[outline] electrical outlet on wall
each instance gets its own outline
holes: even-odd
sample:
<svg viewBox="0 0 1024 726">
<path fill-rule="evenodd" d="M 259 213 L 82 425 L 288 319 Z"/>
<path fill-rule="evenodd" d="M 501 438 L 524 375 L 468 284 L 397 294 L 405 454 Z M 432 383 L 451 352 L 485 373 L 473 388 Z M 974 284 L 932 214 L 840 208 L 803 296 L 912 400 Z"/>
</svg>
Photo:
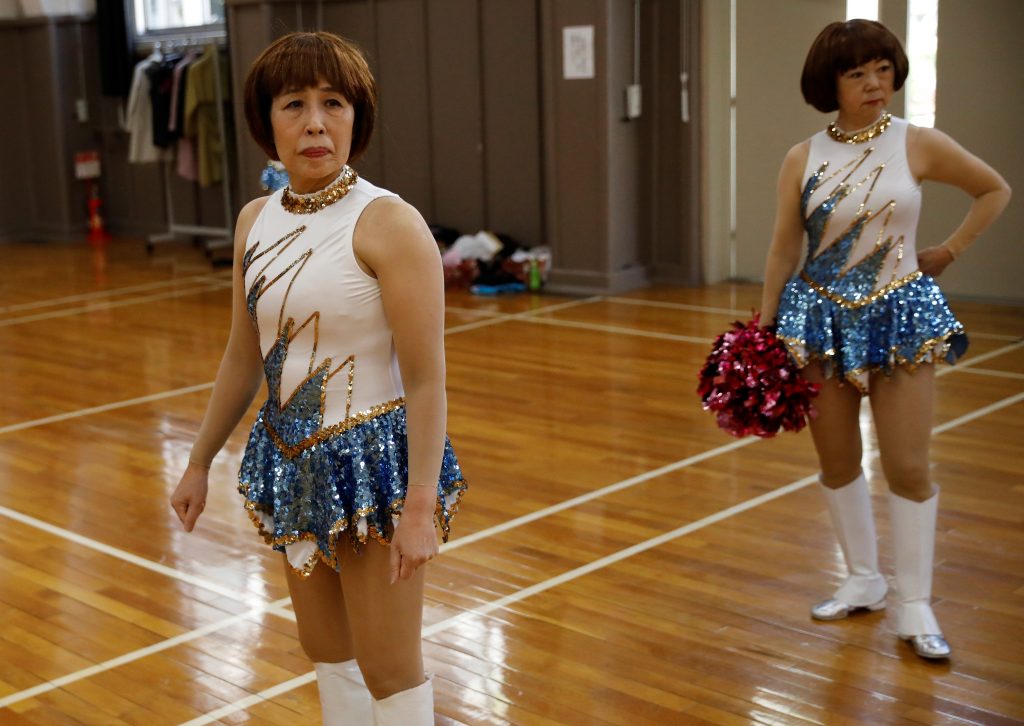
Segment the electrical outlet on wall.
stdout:
<svg viewBox="0 0 1024 726">
<path fill-rule="evenodd" d="M 640 117 L 642 113 L 642 88 L 640 84 L 629 84 L 625 90 L 625 103 L 626 109 L 625 118 L 628 120 L 636 119 Z"/>
<path fill-rule="evenodd" d="M 88 122 L 89 118 L 88 104 L 85 98 L 77 98 L 75 104 L 75 118 L 80 123 L 84 123 Z"/>
</svg>

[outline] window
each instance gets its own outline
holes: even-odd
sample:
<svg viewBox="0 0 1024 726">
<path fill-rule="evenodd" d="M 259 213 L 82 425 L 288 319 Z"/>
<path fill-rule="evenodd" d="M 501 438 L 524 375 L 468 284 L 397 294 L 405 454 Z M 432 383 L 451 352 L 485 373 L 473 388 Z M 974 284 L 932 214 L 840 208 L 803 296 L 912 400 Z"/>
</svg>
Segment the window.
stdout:
<svg viewBox="0 0 1024 726">
<path fill-rule="evenodd" d="M 878 0 L 847 0 L 846 7 L 846 20 L 854 19 L 879 20 L 879 15 Z"/>
<path fill-rule="evenodd" d="M 935 99 L 937 77 L 936 64 L 938 14 L 938 0 L 909 0 L 908 7 L 907 52 L 911 71 L 908 77 L 905 88 L 906 100 L 906 117 L 909 122 L 922 127 L 934 127 L 936 110 Z"/>
<path fill-rule="evenodd" d="M 202 39 L 224 35 L 224 0 L 126 0 L 132 12 L 136 39 L 157 41 L 189 38 Z"/>
</svg>

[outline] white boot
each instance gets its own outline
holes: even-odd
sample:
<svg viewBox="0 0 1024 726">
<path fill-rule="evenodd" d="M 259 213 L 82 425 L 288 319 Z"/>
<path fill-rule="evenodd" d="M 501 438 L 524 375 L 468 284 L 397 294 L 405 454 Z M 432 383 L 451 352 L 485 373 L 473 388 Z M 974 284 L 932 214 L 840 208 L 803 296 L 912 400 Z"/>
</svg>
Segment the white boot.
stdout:
<svg viewBox="0 0 1024 726">
<path fill-rule="evenodd" d="M 433 726 L 434 722 L 433 699 L 433 688 L 429 675 L 426 681 L 419 686 L 399 692 L 380 700 L 373 700 L 373 714 L 375 726 Z"/>
<path fill-rule="evenodd" d="M 902 639 L 911 641 L 918 655 L 925 658 L 947 658 L 952 651 L 944 638 L 930 605 L 938 493 L 923 502 L 917 502 L 889 493 L 890 509 L 895 567 L 895 578 L 898 597 L 897 632 Z"/>
<path fill-rule="evenodd" d="M 848 571 L 848 576 L 832 597 L 812 607 L 811 614 L 813 618 L 821 620 L 835 620 L 847 617 L 852 611 L 862 608 L 877 610 L 884 608 L 887 584 L 878 567 L 877 542 L 872 511 L 870 489 L 862 472 L 858 478 L 838 489 L 832 489 L 821 485 Z"/>
<path fill-rule="evenodd" d="M 370 726 L 374 723 L 371 706 L 372 698 L 356 662 L 352 659 L 341 663 L 314 663 L 321 705 L 323 726 Z"/>
</svg>

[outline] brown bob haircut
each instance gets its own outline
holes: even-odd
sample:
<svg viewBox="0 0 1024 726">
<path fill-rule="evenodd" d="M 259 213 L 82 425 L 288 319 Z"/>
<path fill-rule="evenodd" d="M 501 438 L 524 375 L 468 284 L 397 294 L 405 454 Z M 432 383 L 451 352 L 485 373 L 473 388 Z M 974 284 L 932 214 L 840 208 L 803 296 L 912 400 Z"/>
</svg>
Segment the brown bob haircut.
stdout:
<svg viewBox="0 0 1024 726">
<path fill-rule="evenodd" d="M 854 19 L 848 21 L 831 23 L 822 30 L 814 41 L 807 55 L 801 77 L 801 90 L 807 103 L 822 112 L 828 113 L 838 109 L 837 90 L 837 79 L 840 74 L 874 60 L 889 60 L 894 66 L 894 91 L 901 89 L 908 74 L 909 63 L 901 43 L 895 35 L 879 22 L 861 19 Z"/>
<path fill-rule="evenodd" d="M 251 135 L 272 160 L 280 160 L 275 146 L 270 117 L 272 99 L 292 89 L 301 89 L 325 83 L 339 92 L 354 106 L 354 122 L 349 160 L 354 161 L 364 152 L 370 140 L 374 126 L 377 100 L 375 82 L 362 52 L 354 43 L 329 32 L 294 32 L 281 37 L 266 48 L 254 62 L 250 69 L 244 85 L 244 111 Z"/>
</svg>

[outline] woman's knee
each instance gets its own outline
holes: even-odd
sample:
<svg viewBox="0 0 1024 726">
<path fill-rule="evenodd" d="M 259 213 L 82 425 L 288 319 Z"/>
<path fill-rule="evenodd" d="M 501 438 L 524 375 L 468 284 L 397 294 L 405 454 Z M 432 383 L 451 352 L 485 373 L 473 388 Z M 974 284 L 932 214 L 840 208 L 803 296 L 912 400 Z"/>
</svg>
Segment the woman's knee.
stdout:
<svg viewBox="0 0 1024 726">
<path fill-rule="evenodd" d="M 399 692 L 413 688 L 423 683 L 425 677 L 422 665 L 422 658 L 389 658 L 380 654 L 375 654 L 370 657 L 356 657 L 368 689 L 375 699 L 379 700 Z"/>
<path fill-rule="evenodd" d="M 923 501 L 931 497 L 934 492 L 934 487 L 927 462 L 887 462 L 883 461 L 883 468 L 890 490 L 898 496 L 915 501 Z"/>
<path fill-rule="evenodd" d="M 299 640 L 303 651 L 310 660 L 315 663 L 337 663 L 352 659 L 355 655 L 350 636 L 340 623 L 332 623 L 308 624 L 304 627 L 299 626 Z"/>
</svg>

